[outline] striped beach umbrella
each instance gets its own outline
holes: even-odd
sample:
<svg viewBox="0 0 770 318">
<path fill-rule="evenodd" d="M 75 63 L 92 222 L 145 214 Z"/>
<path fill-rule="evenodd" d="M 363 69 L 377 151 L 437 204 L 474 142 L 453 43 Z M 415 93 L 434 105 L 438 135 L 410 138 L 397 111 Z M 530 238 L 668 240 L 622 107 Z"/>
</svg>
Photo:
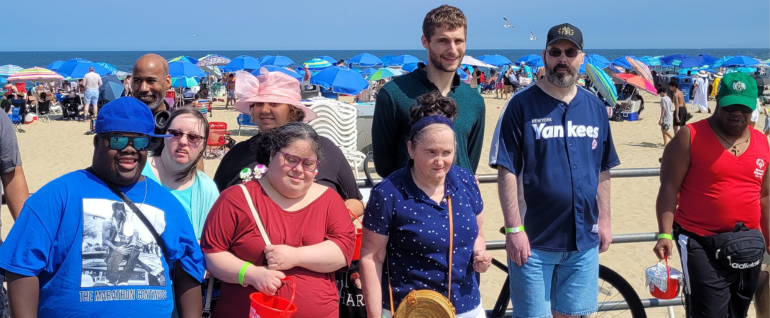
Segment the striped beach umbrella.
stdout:
<svg viewBox="0 0 770 318">
<path fill-rule="evenodd" d="M 9 65 L 11 64 L 7 65 L 0 66 L 0 76 L 10 76 L 22 70 L 23 70 L 23 68 L 19 66 L 15 65 Z"/>
<path fill-rule="evenodd" d="M 637 59 L 627 56 L 626 58 L 627 60 L 644 80 L 645 80 L 654 88 L 651 83 L 654 83 L 651 72 L 647 65 L 646 65 Z M 657 94 L 657 92 L 653 90 L 652 94 Z M 642 88 L 645 89 L 647 88 Z"/>
<path fill-rule="evenodd" d="M 313 59 L 303 63 L 303 66 L 309 67 L 307 68 L 312 71 L 317 71 L 325 69 L 332 66 L 332 63 L 329 62 L 325 60 L 319 58 L 315 58 Z"/>
<path fill-rule="evenodd" d="M 184 56 L 179 56 L 168 60 L 167 62 L 169 63 L 173 62 L 177 62 L 181 61 L 188 62 L 192 64 L 194 64 L 198 63 L 199 60 L 189 56 L 186 56 L 182 55 Z"/>
<path fill-rule="evenodd" d="M 381 68 L 375 72 L 370 76 L 368 80 L 371 81 L 375 81 L 388 78 L 395 76 L 398 76 L 403 75 L 403 72 L 399 70 L 391 68 Z"/>
<path fill-rule="evenodd" d="M 612 80 L 609 75 L 601 69 L 595 67 L 591 64 L 586 64 L 586 72 L 593 84 L 602 95 L 609 104 L 613 107 L 617 102 L 617 95 L 615 86 Z"/>
<path fill-rule="evenodd" d="M 215 54 L 209 54 L 199 59 L 198 63 L 195 64 L 200 67 L 207 66 L 221 66 L 226 65 L 232 61 L 229 58 Z"/>
<path fill-rule="evenodd" d="M 62 76 L 50 70 L 40 67 L 32 67 L 34 68 L 24 69 L 14 74 L 7 78 L 7 82 L 22 82 L 26 81 L 39 82 L 44 82 L 59 81 L 64 79 Z"/>
</svg>

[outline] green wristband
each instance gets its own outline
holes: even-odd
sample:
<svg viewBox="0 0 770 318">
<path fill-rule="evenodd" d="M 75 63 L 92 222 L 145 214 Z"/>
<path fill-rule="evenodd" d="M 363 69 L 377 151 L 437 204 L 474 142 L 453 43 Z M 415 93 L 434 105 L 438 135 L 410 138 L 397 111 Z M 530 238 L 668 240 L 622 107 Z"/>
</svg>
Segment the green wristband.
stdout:
<svg viewBox="0 0 770 318">
<path fill-rule="evenodd" d="M 661 233 L 658 235 L 658 239 L 668 239 L 673 241 L 673 236 L 670 234 L 665 233 Z"/>
<path fill-rule="evenodd" d="M 239 272 L 238 281 L 241 286 L 246 287 L 244 284 L 244 278 L 247 268 L 253 264 L 249 262 L 246 262 L 241 268 Z"/>
<path fill-rule="evenodd" d="M 505 228 L 505 232 L 506 234 L 511 233 L 518 233 L 524 231 L 524 227 L 523 225 L 518 227 L 512 228 Z"/>
</svg>

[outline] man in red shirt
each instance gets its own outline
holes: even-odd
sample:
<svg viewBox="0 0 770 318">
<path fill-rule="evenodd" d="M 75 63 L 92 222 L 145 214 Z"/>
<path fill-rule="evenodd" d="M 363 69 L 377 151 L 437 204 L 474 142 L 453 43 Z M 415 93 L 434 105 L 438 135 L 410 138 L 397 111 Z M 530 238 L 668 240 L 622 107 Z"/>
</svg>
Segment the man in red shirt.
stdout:
<svg viewBox="0 0 770 318">
<path fill-rule="evenodd" d="M 760 264 L 766 248 L 770 231 L 770 176 L 766 173 L 770 157 L 770 147 L 766 138 L 761 132 L 748 126 L 752 111 L 756 108 L 757 84 L 748 74 L 731 73 L 723 77 L 717 97 L 717 109 L 711 117 L 683 127 L 664 150 L 660 174 L 661 183 L 656 206 L 660 235 L 654 251 L 659 259 L 670 258 L 675 240 L 681 257 L 685 281 L 686 317 L 746 317 L 760 271 Z"/>
</svg>

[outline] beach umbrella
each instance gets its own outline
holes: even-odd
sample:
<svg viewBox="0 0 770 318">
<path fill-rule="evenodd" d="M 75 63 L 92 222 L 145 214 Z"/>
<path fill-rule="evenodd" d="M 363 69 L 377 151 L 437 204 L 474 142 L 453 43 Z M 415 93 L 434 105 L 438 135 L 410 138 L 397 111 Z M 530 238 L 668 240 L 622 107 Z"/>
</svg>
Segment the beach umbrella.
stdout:
<svg viewBox="0 0 770 318">
<path fill-rule="evenodd" d="M 690 58 L 691 56 L 684 54 L 674 54 L 672 55 L 666 56 L 659 58 L 661 64 L 671 66 L 676 66 L 677 64 L 672 63 L 676 60 L 680 60 L 680 61 L 686 58 Z"/>
<path fill-rule="evenodd" d="M 7 65 L 0 66 L 0 76 L 9 76 L 14 74 L 19 71 L 23 70 L 23 68 L 19 66 L 15 65 L 9 65 L 11 64 Z"/>
<path fill-rule="evenodd" d="M 54 71 L 56 71 L 65 61 L 58 60 L 56 61 L 51 63 L 45 68 Z"/>
<path fill-rule="evenodd" d="M 610 105 L 610 106 L 614 106 L 617 102 L 617 94 L 615 86 L 612 80 L 609 75 L 601 69 L 597 68 L 590 64 L 586 64 L 586 73 L 592 82 L 594 87 L 596 87 L 598 91 L 605 99 Z"/>
<path fill-rule="evenodd" d="M 395 55 L 387 55 L 380 57 L 380 59 L 384 65 L 388 65 L 388 63 L 390 63 L 392 59 L 396 57 Z"/>
<path fill-rule="evenodd" d="M 200 58 L 196 64 L 196 66 L 202 67 L 207 66 L 221 66 L 226 65 L 232 61 L 229 58 L 215 54 L 209 54 L 201 58 Z"/>
<path fill-rule="evenodd" d="M 736 67 L 735 70 L 737 72 L 745 73 L 747 74 L 751 74 L 755 73 L 757 69 L 753 67 Z"/>
<path fill-rule="evenodd" d="M 56 71 L 56 72 L 64 77 L 68 77 L 74 79 L 78 79 L 83 78 L 88 73 L 90 68 L 93 67 L 95 72 L 100 76 L 111 74 L 111 71 L 104 67 L 96 63 L 80 59 L 72 59 L 62 64 Z"/>
<path fill-rule="evenodd" d="M 402 70 L 408 72 L 412 72 L 418 68 L 418 64 L 420 63 L 413 63 L 409 64 L 404 64 L 406 65 L 402 66 Z"/>
<path fill-rule="evenodd" d="M 118 77 L 110 74 L 103 77 L 102 80 L 102 84 L 99 88 L 99 99 L 104 100 L 108 102 L 112 101 L 120 97 L 124 91 L 125 87 Z"/>
<path fill-rule="evenodd" d="M 219 68 L 227 72 L 232 72 L 240 70 L 245 70 L 250 72 L 256 70 L 257 70 L 261 67 L 261 63 L 256 59 L 250 56 L 245 55 L 241 55 L 231 60 L 231 62 L 224 66 Z"/>
<path fill-rule="evenodd" d="M 419 59 L 411 55 L 401 55 L 392 58 L 387 62 L 383 61 L 384 64 L 388 66 L 402 66 L 406 64 L 417 63 L 421 62 Z"/>
<path fill-rule="evenodd" d="M 756 82 L 758 86 L 763 86 L 770 85 L 770 77 L 769 77 L 766 75 L 762 76 L 754 74 L 751 74 L 752 77 Z"/>
<path fill-rule="evenodd" d="M 333 65 L 336 64 L 337 60 L 334 58 L 330 56 L 326 55 L 322 56 L 320 56 L 316 58 L 324 60 L 326 61 Z"/>
<path fill-rule="evenodd" d="M 357 65 L 361 67 L 370 67 L 382 65 L 383 63 L 377 56 L 367 53 L 361 53 L 351 58 L 348 62 L 354 65 Z"/>
<path fill-rule="evenodd" d="M 723 65 L 724 66 L 730 67 L 735 66 L 751 66 L 756 65 L 761 63 L 756 59 L 747 56 L 741 55 L 732 58 L 724 62 Z"/>
<path fill-rule="evenodd" d="M 633 67 L 641 77 L 645 80 L 653 87 L 651 83 L 654 83 L 650 69 L 643 63 L 638 60 L 631 57 L 626 57 L 626 59 Z M 653 94 L 657 94 L 656 90 Z"/>
<path fill-rule="evenodd" d="M 661 63 L 659 59 L 655 57 L 649 56 L 643 56 L 638 58 L 638 60 L 648 66 L 657 66 L 661 65 Z"/>
<path fill-rule="evenodd" d="M 172 78 L 172 87 L 176 87 L 185 88 L 198 86 L 200 85 L 197 79 L 192 77 L 179 77 L 177 78 Z"/>
<path fill-rule="evenodd" d="M 98 62 L 95 64 L 97 64 L 105 68 L 110 71 L 110 74 L 115 75 L 120 71 L 117 68 L 111 64 L 103 62 Z"/>
<path fill-rule="evenodd" d="M 260 63 L 263 65 L 269 65 L 283 67 L 290 67 L 296 64 L 295 63 L 295 62 L 289 58 L 285 56 L 282 56 L 279 55 L 275 56 L 271 56 L 265 59 Z"/>
<path fill-rule="evenodd" d="M 8 82 L 6 77 L 4 77 L 0 76 L 0 84 L 6 84 Z"/>
<path fill-rule="evenodd" d="M 376 71 L 377 73 L 377 69 L 373 68 L 368 68 L 364 70 L 361 70 L 360 72 L 365 75 L 370 75 L 375 73 Z M 356 70 L 358 71 L 360 70 Z"/>
<path fill-rule="evenodd" d="M 320 86 L 335 93 L 339 93 L 351 95 L 356 95 L 369 87 L 369 82 L 361 76 L 362 75 L 346 67 L 333 67 L 324 70 L 314 75 L 310 80 L 310 84 Z"/>
<path fill-rule="evenodd" d="M 656 88 L 649 82 L 643 78 L 637 75 L 621 73 L 618 73 L 613 75 L 613 76 L 618 78 L 623 81 L 639 89 L 644 90 L 653 94 L 657 94 Z"/>
<path fill-rule="evenodd" d="M 303 67 L 306 66 L 309 70 L 314 71 L 322 70 L 334 66 L 329 62 L 325 60 L 319 58 L 315 58 L 313 59 L 308 61 L 304 63 L 303 62 Z"/>
<path fill-rule="evenodd" d="M 167 62 L 170 63 L 175 62 L 184 61 L 188 62 L 192 64 L 195 64 L 199 62 L 199 60 L 190 56 L 187 56 L 183 55 L 168 60 Z"/>
<path fill-rule="evenodd" d="M 497 68 L 497 66 L 486 63 L 475 58 L 469 55 L 465 55 L 461 61 L 461 65 L 467 65 L 479 67 L 493 68 Z"/>
<path fill-rule="evenodd" d="M 579 68 L 579 73 L 585 73 L 585 65 L 590 63 L 591 64 L 597 67 L 602 68 L 609 66 L 609 64 L 612 62 L 603 56 L 596 54 L 589 54 L 585 56 L 584 61 Z"/>
<path fill-rule="evenodd" d="M 676 66 L 680 68 L 697 68 L 702 66 L 705 64 L 701 63 L 697 58 L 688 57 L 690 58 L 686 58 L 679 60 L 674 60 L 672 65 Z"/>
<path fill-rule="evenodd" d="M 711 67 L 714 69 L 724 66 L 724 63 L 729 60 L 733 58 L 733 56 L 727 56 L 723 57 L 712 63 Z"/>
<path fill-rule="evenodd" d="M 509 59 L 501 55 L 494 54 L 496 55 L 484 55 L 479 57 L 478 60 L 484 63 L 498 67 L 500 67 L 504 65 L 507 65 L 512 63 Z"/>
<path fill-rule="evenodd" d="M 169 75 L 173 78 L 180 78 L 184 77 L 188 78 L 197 77 L 202 77 L 207 76 L 200 68 L 189 62 L 183 61 L 178 61 L 169 63 Z"/>
<path fill-rule="evenodd" d="M 700 54 L 696 57 L 695 58 L 703 65 L 711 65 L 718 60 L 720 59 L 706 54 Z"/>
<path fill-rule="evenodd" d="M 264 64 L 264 61 L 269 58 L 273 56 L 269 55 L 266 55 L 261 57 L 260 57 L 256 59 L 260 64 Z"/>
<path fill-rule="evenodd" d="M 523 62 L 527 65 L 534 67 L 537 67 L 545 65 L 544 64 L 541 56 L 533 54 L 529 54 L 519 58 L 516 62 L 516 64 L 520 64 Z"/>
<path fill-rule="evenodd" d="M 44 82 L 59 81 L 64 79 L 62 75 L 47 69 L 39 67 L 32 67 L 34 68 L 24 69 L 19 71 L 7 78 L 7 82 L 24 82 L 28 81 L 37 82 Z"/>
<path fill-rule="evenodd" d="M 635 59 L 636 57 L 629 55 L 628 55 L 615 59 L 611 61 L 611 64 L 622 67 L 624 69 L 630 69 L 634 66 L 630 64 L 626 58 L 631 57 Z M 599 66 L 594 66 L 597 67 Z"/>
<path fill-rule="evenodd" d="M 303 77 L 304 74 L 300 74 L 296 72 L 293 70 L 287 68 L 269 65 L 265 65 L 267 66 L 264 66 L 260 69 L 252 71 L 251 73 L 255 76 L 260 76 L 260 73 L 261 69 L 266 69 L 269 72 L 280 72 L 291 76 L 299 81 L 302 81 Z"/>
<path fill-rule="evenodd" d="M 390 68 L 381 68 L 373 73 L 369 78 L 368 80 L 371 81 L 375 81 L 388 78 L 395 76 L 399 76 L 405 74 L 401 71 L 396 69 Z"/>
</svg>

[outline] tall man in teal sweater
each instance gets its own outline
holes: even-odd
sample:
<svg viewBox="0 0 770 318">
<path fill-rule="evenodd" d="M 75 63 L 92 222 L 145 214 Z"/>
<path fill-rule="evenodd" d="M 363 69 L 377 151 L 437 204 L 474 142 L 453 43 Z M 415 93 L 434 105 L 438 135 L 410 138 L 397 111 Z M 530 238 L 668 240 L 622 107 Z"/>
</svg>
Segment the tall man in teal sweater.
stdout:
<svg viewBox="0 0 770 318">
<path fill-rule="evenodd" d="M 455 164 L 475 172 L 479 162 L 485 127 L 485 108 L 484 101 L 477 90 L 462 82 L 456 72 L 461 63 L 466 47 L 467 21 L 462 11 L 455 7 L 443 5 L 430 11 L 426 16 L 423 23 L 422 45 L 427 49 L 429 58 L 427 66 L 421 63 L 414 72 L 397 78 L 382 87 L 377 96 L 372 128 L 373 148 L 373 157 L 377 173 L 383 178 L 407 164 L 409 158 L 406 147 L 409 132 L 411 128 L 409 112 L 418 96 L 436 90 L 456 101 L 459 108 L 459 117 L 454 121 L 457 144 Z"/>
</svg>

